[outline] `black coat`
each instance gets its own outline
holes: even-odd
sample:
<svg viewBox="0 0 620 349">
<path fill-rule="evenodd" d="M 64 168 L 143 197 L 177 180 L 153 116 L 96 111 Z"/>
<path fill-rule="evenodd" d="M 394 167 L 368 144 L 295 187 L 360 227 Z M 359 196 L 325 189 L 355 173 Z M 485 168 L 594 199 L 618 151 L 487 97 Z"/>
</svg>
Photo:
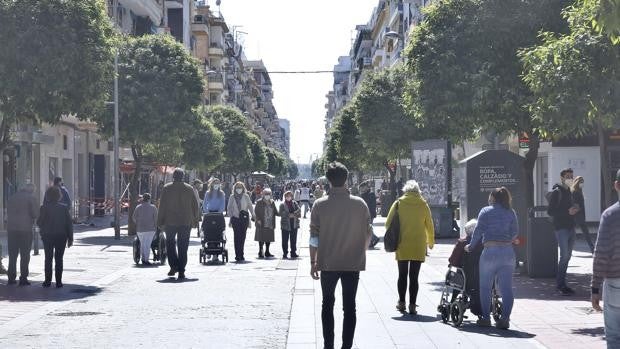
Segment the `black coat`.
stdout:
<svg viewBox="0 0 620 349">
<path fill-rule="evenodd" d="M 585 223 L 585 201 L 584 196 L 582 191 L 578 190 L 573 192 L 572 191 L 572 195 L 573 203 L 579 206 L 579 211 L 575 216 L 575 220 L 577 224 L 581 224 Z"/>
<path fill-rule="evenodd" d="M 361 196 L 361 197 L 365 202 L 369 209 L 371 218 L 376 218 L 376 195 L 371 191 L 367 191 L 369 192 L 364 192 Z"/>
<path fill-rule="evenodd" d="M 40 214 L 37 223 L 40 229 L 40 234 L 43 241 L 60 240 L 66 240 L 73 241 L 73 226 L 68 207 L 60 203 L 50 202 L 45 202 L 40 209 Z"/>
</svg>

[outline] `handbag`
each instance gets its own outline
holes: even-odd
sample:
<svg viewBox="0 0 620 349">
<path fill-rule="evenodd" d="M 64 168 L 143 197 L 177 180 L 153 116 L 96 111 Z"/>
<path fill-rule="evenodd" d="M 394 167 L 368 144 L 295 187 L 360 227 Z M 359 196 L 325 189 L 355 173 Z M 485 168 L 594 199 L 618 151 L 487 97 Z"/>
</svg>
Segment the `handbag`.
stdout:
<svg viewBox="0 0 620 349">
<path fill-rule="evenodd" d="M 395 213 L 390 225 L 387 229 L 384 238 L 384 247 L 387 252 L 395 252 L 398 247 L 400 235 L 400 222 L 398 208 L 399 210 L 399 201 L 397 201 L 395 207 Z"/>
</svg>

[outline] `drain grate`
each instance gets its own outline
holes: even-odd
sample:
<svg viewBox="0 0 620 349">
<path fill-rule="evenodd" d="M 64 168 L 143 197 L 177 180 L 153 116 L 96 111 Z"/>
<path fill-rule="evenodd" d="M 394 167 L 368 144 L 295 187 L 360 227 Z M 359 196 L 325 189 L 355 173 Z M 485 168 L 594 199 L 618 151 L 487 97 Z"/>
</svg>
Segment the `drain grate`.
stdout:
<svg viewBox="0 0 620 349">
<path fill-rule="evenodd" d="M 72 317 L 89 316 L 102 315 L 105 313 L 97 312 L 59 312 L 61 313 L 56 313 L 48 314 L 52 316 L 65 317 Z"/>
</svg>

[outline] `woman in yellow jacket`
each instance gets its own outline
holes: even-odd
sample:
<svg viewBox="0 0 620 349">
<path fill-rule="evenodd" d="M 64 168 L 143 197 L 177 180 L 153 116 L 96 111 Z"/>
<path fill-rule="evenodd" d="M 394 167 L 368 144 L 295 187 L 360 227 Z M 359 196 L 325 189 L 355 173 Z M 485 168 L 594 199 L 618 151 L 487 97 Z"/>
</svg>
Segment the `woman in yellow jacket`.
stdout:
<svg viewBox="0 0 620 349">
<path fill-rule="evenodd" d="M 418 183 L 410 179 L 403 188 L 404 195 L 391 206 L 385 227 L 389 227 L 397 210 L 400 222 L 400 234 L 399 243 L 395 254 L 398 265 L 399 275 L 397 287 L 399 295 L 399 300 L 397 304 L 397 310 L 404 312 L 406 308 L 405 298 L 407 287 L 407 275 L 409 279 L 409 313 L 417 315 L 416 306 L 417 295 L 419 287 L 418 278 L 421 265 L 425 260 L 427 248 L 433 249 L 434 243 L 434 226 L 429 206 L 421 195 Z"/>
</svg>

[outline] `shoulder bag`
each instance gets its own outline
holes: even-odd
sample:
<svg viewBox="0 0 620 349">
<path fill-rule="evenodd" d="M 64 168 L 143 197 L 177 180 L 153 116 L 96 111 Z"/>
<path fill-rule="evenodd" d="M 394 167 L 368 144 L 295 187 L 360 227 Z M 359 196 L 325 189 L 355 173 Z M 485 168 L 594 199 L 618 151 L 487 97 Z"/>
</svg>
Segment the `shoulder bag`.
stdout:
<svg viewBox="0 0 620 349">
<path fill-rule="evenodd" d="M 397 201 L 395 207 L 395 213 L 391 222 L 389 226 L 386 231 L 384 238 L 384 247 L 387 252 L 395 252 L 398 247 L 400 232 L 399 206 L 399 201 Z"/>
</svg>

